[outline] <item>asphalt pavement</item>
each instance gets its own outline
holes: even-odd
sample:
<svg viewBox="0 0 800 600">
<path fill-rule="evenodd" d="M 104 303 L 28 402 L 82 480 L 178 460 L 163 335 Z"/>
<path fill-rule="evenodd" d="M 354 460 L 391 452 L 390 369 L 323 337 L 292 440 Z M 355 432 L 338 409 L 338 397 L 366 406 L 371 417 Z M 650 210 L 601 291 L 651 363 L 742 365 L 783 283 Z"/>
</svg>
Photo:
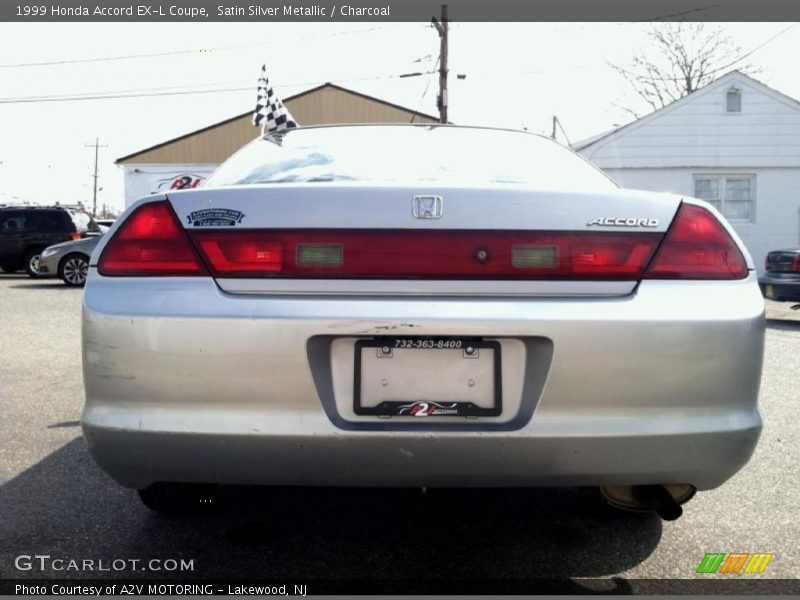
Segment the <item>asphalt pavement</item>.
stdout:
<svg viewBox="0 0 800 600">
<path fill-rule="evenodd" d="M 237 577 L 287 579 L 375 579 L 524 580 L 534 578 L 619 578 L 611 587 L 642 579 L 669 580 L 706 577 L 694 573 L 705 552 L 773 552 L 776 557 L 759 578 L 786 579 L 800 574 L 800 440 L 797 417 L 800 374 L 800 314 L 785 304 L 769 303 L 766 353 L 760 401 L 764 430 L 755 455 L 747 467 L 721 488 L 696 495 L 678 521 L 664 523 L 657 516 L 616 512 L 598 503 L 591 489 L 431 490 L 424 496 L 417 490 L 281 489 L 228 489 L 224 509 L 170 518 L 154 514 L 141 504 L 135 492 L 116 485 L 90 458 L 78 424 L 83 397 L 80 350 L 81 289 L 72 289 L 55 280 L 32 280 L 20 273 L 0 277 L 0 578 L 75 577 Z M 183 573 L 126 568 L 120 571 L 18 569 L 20 555 L 38 555 L 70 560 L 192 559 L 193 570 Z"/>
</svg>

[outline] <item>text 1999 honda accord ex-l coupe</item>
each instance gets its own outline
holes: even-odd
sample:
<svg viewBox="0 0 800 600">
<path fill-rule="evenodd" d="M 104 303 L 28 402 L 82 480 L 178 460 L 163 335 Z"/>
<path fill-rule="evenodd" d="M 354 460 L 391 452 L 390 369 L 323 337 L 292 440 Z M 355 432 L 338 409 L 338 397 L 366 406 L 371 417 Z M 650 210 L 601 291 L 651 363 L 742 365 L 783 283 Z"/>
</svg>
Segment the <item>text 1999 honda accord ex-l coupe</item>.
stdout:
<svg viewBox="0 0 800 600">
<path fill-rule="evenodd" d="M 86 400 L 82 425 L 93 457 L 117 482 L 140 490 L 147 504 L 162 509 L 194 484 L 401 486 L 599 486 L 613 505 L 674 515 L 694 491 L 719 487 L 748 461 L 762 427 L 756 404 L 763 356 L 764 307 L 751 260 L 731 227 L 705 202 L 661 193 L 622 190 L 582 158 L 548 139 L 520 132 L 447 126 L 339 126 L 300 128 L 252 142 L 222 165 L 203 188 L 143 198 L 131 206 L 104 237 L 93 255 L 84 298 L 83 351 Z"/>
</svg>

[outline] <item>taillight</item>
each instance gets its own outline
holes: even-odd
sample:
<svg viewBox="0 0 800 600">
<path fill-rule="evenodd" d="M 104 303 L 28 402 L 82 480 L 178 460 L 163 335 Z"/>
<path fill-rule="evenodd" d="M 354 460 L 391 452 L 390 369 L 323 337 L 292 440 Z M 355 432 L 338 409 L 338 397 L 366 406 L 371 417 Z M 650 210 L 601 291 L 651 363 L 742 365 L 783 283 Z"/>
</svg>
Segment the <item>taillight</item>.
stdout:
<svg viewBox="0 0 800 600">
<path fill-rule="evenodd" d="M 69 232 L 69 239 L 75 241 L 81 239 L 81 235 L 80 232 L 76 231 L 73 231 Z"/>
<path fill-rule="evenodd" d="M 744 257 L 734 241 L 719 221 L 707 210 L 699 206 L 688 204 L 682 204 L 652 262 L 644 275 L 645 279 L 741 279 L 746 277 L 748 269 Z"/>
<path fill-rule="evenodd" d="M 528 280 L 559 279 L 604 279 L 609 280 L 668 279 L 741 279 L 747 275 L 747 267 L 740 249 L 719 221 L 705 208 L 683 203 L 663 240 L 660 233 L 444 230 L 290 230 L 194 229 L 186 233 L 167 200 L 142 205 L 119 227 L 102 252 L 98 269 L 104 276 L 212 275 L 216 277 L 503 279 Z M 800 256 L 792 266 L 800 271 Z"/>
<path fill-rule="evenodd" d="M 661 237 L 658 233 L 597 233 L 439 230 L 435 231 L 389 230 L 206 230 L 190 230 L 190 235 L 214 277 L 280 277 L 488 279 L 640 279 Z"/>
<path fill-rule="evenodd" d="M 793 272 L 800 272 L 800 254 L 796 254 L 798 255 L 795 255 L 792 261 L 791 270 Z"/>
<path fill-rule="evenodd" d="M 176 275 L 203 275 L 207 273 L 168 202 L 161 201 L 145 204 L 135 210 L 116 232 L 104 249 L 99 261 L 98 269 L 101 274 L 107 276 L 153 276 Z"/>
</svg>

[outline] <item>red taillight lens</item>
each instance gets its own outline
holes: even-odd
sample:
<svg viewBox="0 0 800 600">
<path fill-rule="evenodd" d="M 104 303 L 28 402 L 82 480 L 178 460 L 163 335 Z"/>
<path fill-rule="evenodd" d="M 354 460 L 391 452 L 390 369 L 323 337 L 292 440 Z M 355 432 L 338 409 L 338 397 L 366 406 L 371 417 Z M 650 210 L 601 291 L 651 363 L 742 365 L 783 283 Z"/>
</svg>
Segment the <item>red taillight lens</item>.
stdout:
<svg viewBox="0 0 800 600">
<path fill-rule="evenodd" d="M 277 272 L 282 270 L 283 264 L 283 244 L 277 241 L 257 240 L 247 241 L 238 239 L 215 236 L 211 239 L 200 236 L 198 241 L 201 252 L 205 255 L 215 272 L 228 274 L 241 273 L 247 273 L 252 274 Z"/>
<path fill-rule="evenodd" d="M 800 254 L 796 255 L 795 255 L 792 261 L 791 270 L 793 272 L 800 272 Z"/>
<path fill-rule="evenodd" d="M 76 241 L 81 239 L 81 233 L 77 231 L 73 231 L 69 233 L 69 236 L 71 240 Z"/>
<path fill-rule="evenodd" d="M 308 230 L 191 230 L 190 235 L 213 275 L 219 277 L 288 277 L 476 279 L 639 279 L 652 256 L 661 236 L 653 233 L 578 233 L 560 232 L 488 231 Z"/>
<path fill-rule="evenodd" d="M 644 275 L 645 279 L 741 279 L 746 277 L 748 269 L 744 257 L 734 241 L 718 220 L 707 210 L 701 207 L 689 204 L 682 204 L 652 262 Z"/>
<path fill-rule="evenodd" d="M 143 204 L 122 224 L 104 249 L 100 258 L 98 269 L 101 274 L 107 276 L 152 276 L 175 275 L 203 275 L 208 273 L 197 256 L 190 242 L 167 201 Z"/>
</svg>

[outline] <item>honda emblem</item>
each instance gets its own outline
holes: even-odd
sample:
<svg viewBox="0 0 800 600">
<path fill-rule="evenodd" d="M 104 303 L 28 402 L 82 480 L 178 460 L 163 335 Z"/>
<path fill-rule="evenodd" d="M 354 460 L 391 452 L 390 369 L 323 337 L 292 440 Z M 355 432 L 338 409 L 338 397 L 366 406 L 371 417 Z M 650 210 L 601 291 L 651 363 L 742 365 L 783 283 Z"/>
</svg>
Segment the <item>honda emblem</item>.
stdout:
<svg viewBox="0 0 800 600">
<path fill-rule="evenodd" d="M 443 206 L 443 199 L 441 196 L 429 195 L 418 195 L 413 197 L 412 206 L 412 213 L 415 218 L 422 219 L 437 219 L 442 216 Z"/>
</svg>

